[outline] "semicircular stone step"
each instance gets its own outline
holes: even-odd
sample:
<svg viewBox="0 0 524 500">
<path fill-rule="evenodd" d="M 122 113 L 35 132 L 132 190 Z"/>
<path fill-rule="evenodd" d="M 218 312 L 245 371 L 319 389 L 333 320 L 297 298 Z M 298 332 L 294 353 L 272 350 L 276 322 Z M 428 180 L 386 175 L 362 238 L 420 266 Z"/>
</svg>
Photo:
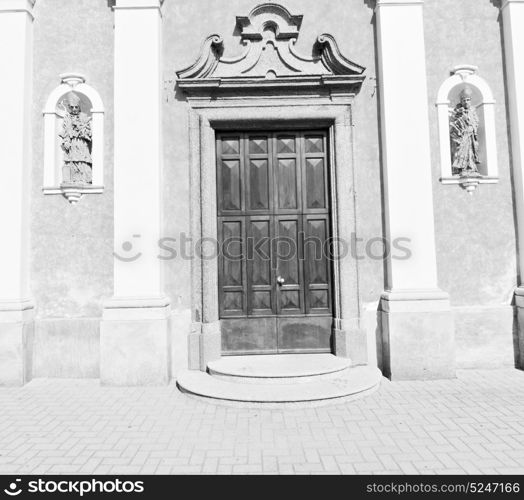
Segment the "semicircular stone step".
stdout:
<svg viewBox="0 0 524 500">
<path fill-rule="evenodd" d="M 328 353 L 318 354 L 290 354 L 268 355 L 228 356 L 207 364 L 208 371 L 211 375 L 231 382 L 244 383 L 264 383 L 268 384 L 281 383 L 302 383 L 314 381 L 319 376 L 336 376 L 337 373 L 350 367 L 352 363 L 350 359 L 338 357 Z"/>
<path fill-rule="evenodd" d="M 245 384 L 233 382 L 216 377 L 204 372 L 195 370 L 187 370 L 178 375 L 177 386 L 184 392 L 203 397 L 220 400 L 257 403 L 286 403 L 319 401 L 361 395 L 375 390 L 379 385 L 383 375 L 376 367 L 364 366 L 359 366 L 339 371 L 337 376 L 318 376 L 316 380 L 305 383 L 289 384 L 291 383 L 275 384 L 260 383 L 252 384 Z"/>
</svg>

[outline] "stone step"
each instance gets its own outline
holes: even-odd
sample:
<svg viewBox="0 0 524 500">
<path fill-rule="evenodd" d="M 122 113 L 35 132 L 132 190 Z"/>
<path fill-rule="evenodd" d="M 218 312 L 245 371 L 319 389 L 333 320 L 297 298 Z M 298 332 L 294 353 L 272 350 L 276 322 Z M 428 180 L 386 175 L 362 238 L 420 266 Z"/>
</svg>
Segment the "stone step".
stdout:
<svg viewBox="0 0 524 500">
<path fill-rule="evenodd" d="M 267 383 L 262 382 L 246 384 L 231 381 L 200 371 L 187 370 L 178 375 L 177 386 L 184 392 L 203 397 L 220 400 L 256 403 L 288 403 L 321 401 L 340 398 L 355 397 L 363 395 L 373 391 L 378 387 L 382 378 L 382 374 L 376 367 L 364 366 L 359 366 L 338 371 L 334 377 L 332 373 L 316 376 L 314 381 L 303 383 L 291 384 L 287 382 L 281 384 Z"/>
<path fill-rule="evenodd" d="M 230 356 L 208 363 L 208 372 L 214 376 L 230 382 L 243 383 L 289 384 L 306 383 L 314 381 L 319 376 L 337 376 L 338 372 L 347 369 L 351 366 L 351 360 L 334 356 L 328 353 L 318 354 L 291 354 L 267 355 Z"/>
</svg>

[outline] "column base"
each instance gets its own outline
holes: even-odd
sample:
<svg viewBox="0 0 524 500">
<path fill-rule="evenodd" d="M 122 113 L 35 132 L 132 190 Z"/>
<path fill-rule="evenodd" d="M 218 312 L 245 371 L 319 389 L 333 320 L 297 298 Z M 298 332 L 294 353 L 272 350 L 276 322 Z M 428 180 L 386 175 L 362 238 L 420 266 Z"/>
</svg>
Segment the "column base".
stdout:
<svg viewBox="0 0 524 500">
<path fill-rule="evenodd" d="M 517 350 L 516 357 L 515 355 L 517 368 L 524 370 L 524 286 L 521 286 L 515 289 L 515 304 L 517 308 L 517 319 L 516 338 L 515 347 Z"/>
<path fill-rule="evenodd" d="M 34 334 L 34 306 L 30 300 L 10 302 L 0 302 L 0 386 L 21 386 L 32 380 L 32 366 Z"/>
<path fill-rule="evenodd" d="M 127 386 L 167 385 L 171 380 L 170 318 L 170 312 L 169 300 L 163 296 L 154 298 L 114 298 L 107 302 L 104 308 L 100 331 L 100 380 L 103 385 Z"/>
<path fill-rule="evenodd" d="M 189 370 L 207 371 L 207 365 L 210 361 L 214 361 L 220 359 L 222 350 L 221 341 L 221 329 L 220 320 L 209 323 L 193 323 L 188 343 L 189 347 Z"/>
<path fill-rule="evenodd" d="M 366 333 L 359 325 L 359 319 L 349 320 L 345 320 L 335 319 L 334 330 L 334 353 L 337 357 L 350 358 L 354 365 L 368 364 L 367 342 Z"/>
<path fill-rule="evenodd" d="M 448 295 L 440 290 L 411 290 L 407 291 L 389 291 L 382 294 L 380 308 L 382 331 L 383 374 L 393 380 L 418 380 L 455 378 L 455 352 L 454 323 Z"/>
</svg>

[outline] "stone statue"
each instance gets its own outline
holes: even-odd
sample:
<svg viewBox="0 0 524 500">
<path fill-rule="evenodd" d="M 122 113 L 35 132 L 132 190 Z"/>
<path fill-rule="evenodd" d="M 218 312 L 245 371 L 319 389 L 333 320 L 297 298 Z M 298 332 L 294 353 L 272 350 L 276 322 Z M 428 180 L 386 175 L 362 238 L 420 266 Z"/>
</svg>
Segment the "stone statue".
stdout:
<svg viewBox="0 0 524 500">
<path fill-rule="evenodd" d="M 478 137 L 479 117 L 474 107 L 472 107 L 472 99 L 473 93 L 470 87 L 465 87 L 460 94 L 460 101 L 451 112 L 450 123 L 450 131 L 452 150 L 452 172 L 461 176 L 476 175 L 480 175 L 478 171 L 478 167 L 480 163 L 479 154 L 479 144 Z"/>
<path fill-rule="evenodd" d="M 59 135 L 62 140 L 61 146 L 64 152 L 63 184 L 92 184 L 92 163 L 91 154 L 92 140 L 91 117 L 81 111 L 81 104 L 80 97 L 74 92 L 69 92 L 66 96 L 63 102 L 66 112 L 63 121 L 62 131 Z"/>
</svg>

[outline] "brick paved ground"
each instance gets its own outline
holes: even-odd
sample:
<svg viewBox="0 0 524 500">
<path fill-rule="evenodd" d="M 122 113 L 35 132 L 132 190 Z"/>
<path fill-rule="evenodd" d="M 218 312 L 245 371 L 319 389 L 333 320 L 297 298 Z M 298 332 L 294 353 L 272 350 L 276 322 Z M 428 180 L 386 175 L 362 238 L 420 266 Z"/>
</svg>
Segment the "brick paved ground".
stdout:
<svg viewBox="0 0 524 500">
<path fill-rule="evenodd" d="M 175 386 L 163 388 L 102 388 L 94 381 L 35 380 L 22 389 L 0 388 L 0 473 L 18 473 L 52 474 L 57 473 L 115 474 L 134 473 L 347 473 L 487 473 L 524 473 L 524 373 L 516 370 L 492 371 L 463 371 L 452 381 L 384 383 L 379 391 L 365 398 L 322 406 L 271 408 L 213 404 L 179 393 Z"/>
</svg>

